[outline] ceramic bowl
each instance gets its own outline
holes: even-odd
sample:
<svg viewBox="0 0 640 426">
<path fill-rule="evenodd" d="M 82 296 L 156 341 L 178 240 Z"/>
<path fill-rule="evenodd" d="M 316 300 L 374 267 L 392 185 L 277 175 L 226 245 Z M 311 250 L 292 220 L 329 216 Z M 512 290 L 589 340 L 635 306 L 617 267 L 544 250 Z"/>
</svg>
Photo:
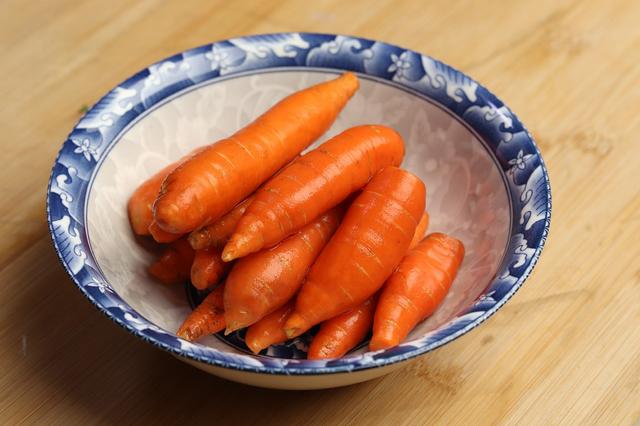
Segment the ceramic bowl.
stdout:
<svg viewBox="0 0 640 426">
<path fill-rule="evenodd" d="M 540 255 L 550 224 L 550 187 L 544 163 L 533 139 L 515 115 L 496 97 L 471 78 L 427 56 L 386 43 L 341 35 L 298 33 L 285 33 L 235 38 L 195 48 L 153 64 L 117 86 L 89 110 L 70 133 L 54 163 L 47 195 L 47 214 L 55 249 L 74 283 L 97 308 L 129 332 L 199 368 L 230 380 L 265 387 L 299 389 L 334 387 L 364 381 L 382 375 L 470 331 L 499 309 L 525 281 Z M 310 334 L 256 356 L 245 349 L 241 332 L 227 337 L 211 336 L 196 344 L 179 339 L 174 333 L 191 308 L 194 295 L 183 287 L 171 288 L 155 284 L 144 272 L 152 257 L 135 241 L 128 225 L 125 204 L 135 187 L 154 172 L 197 146 L 215 141 L 243 126 L 284 96 L 309 85 L 335 77 L 345 69 L 357 72 L 362 86 L 321 141 L 349 127 L 365 123 L 391 125 L 405 138 L 407 155 L 402 166 L 420 176 L 428 186 L 427 207 L 431 217 L 430 230 L 446 232 L 465 242 L 466 258 L 448 296 L 436 313 L 417 327 L 403 344 L 388 350 L 368 353 L 366 344 L 341 359 L 311 362 L 303 358 Z"/>
</svg>

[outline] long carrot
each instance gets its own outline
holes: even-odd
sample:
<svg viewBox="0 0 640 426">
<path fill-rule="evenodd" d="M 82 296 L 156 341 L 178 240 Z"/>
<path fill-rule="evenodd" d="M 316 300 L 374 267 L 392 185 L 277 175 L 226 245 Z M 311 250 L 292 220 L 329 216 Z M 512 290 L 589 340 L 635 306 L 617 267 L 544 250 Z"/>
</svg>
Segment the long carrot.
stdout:
<svg viewBox="0 0 640 426">
<path fill-rule="evenodd" d="M 177 332 L 177 336 L 189 341 L 193 341 L 201 337 L 222 331 L 225 327 L 223 305 L 224 284 L 215 288 L 189 315 L 182 324 Z"/>
<path fill-rule="evenodd" d="M 204 148 L 199 147 L 189 153 L 176 162 L 170 164 L 161 169 L 141 184 L 134 192 L 131 196 L 128 202 L 127 207 L 128 214 L 131 226 L 135 234 L 140 235 L 150 235 L 149 228 L 153 221 L 153 204 L 159 193 L 163 181 L 172 171 L 182 163 Z"/>
<path fill-rule="evenodd" d="M 240 219 L 253 199 L 252 195 L 238 204 L 230 211 L 219 219 L 212 223 L 190 233 L 188 238 L 192 247 L 197 250 L 205 249 L 211 247 L 222 249 L 227 242 L 229 237 L 235 229 Z"/>
<path fill-rule="evenodd" d="M 314 337 L 307 353 L 309 359 L 320 359 L 337 358 L 344 355 L 362 341 L 371 328 L 377 299 L 377 294 L 357 307 L 335 317 L 323 322 L 318 333 Z M 429 215 L 425 212 L 416 228 L 409 250 L 415 247 L 423 238 L 428 226 Z"/>
<path fill-rule="evenodd" d="M 178 284 L 185 281 L 189 278 L 191 267 L 194 257 L 194 251 L 188 243 L 185 237 L 172 243 L 165 248 L 159 258 L 149 266 L 148 270 L 149 274 L 159 281 L 165 284 Z"/>
<path fill-rule="evenodd" d="M 196 289 L 203 290 L 215 286 L 230 268 L 232 264 L 222 261 L 220 254 L 220 250 L 215 248 L 201 250 L 196 250 L 195 255 L 191 269 L 191 282 Z"/>
<path fill-rule="evenodd" d="M 208 147 L 170 173 L 163 183 L 160 194 L 154 205 L 154 218 L 164 230 L 174 233 L 186 233 L 216 220 L 226 213 L 327 130 L 358 87 L 358 80 L 353 73 L 345 73 L 339 78 L 319 84 L 293 94 L 281 101 L 253 122 L 230 137 Z"/>
<path fill-rule="evenodd" d="M 281 307 L 252 325 L 248 328 L 245 337 L 245 342 L 251 351 L 257 354 L 262 350 L 274 344 L 285 342 L 287 337 L 283 329 L 283 326 L 290 313 L 294 308 L 294 304 L 291 300 L 290 302 Z"/>
<path fill-rule="evenodd" d="M 387 167 L 374 177 L 350 207 L 342 223 L 312 267 L 297 297 L 295 311 L 287 321 L 285 331 L 289 337 L 297 336 L 316 324 L 340 314 L 359 305 L 376 292 L 393 271 L 407 251 L 425 206 L 425 187 L 418 177 L 396 167 Z"/>
<path fill-rule="evenodd" d="M 155 221 L 152 221 L 148 228 L 149 233 L 157 243 L 169 243 L 177 240 L 181 238 L 183 234 L 176 234 L 170 233 L 166 231 L 159 227 Z"/>
<path fill-rule="evenodd" d="M 433 233 L 426 238 L 405 256 L 398 268 L 384 286 L 374 317 L 373 336 L 370 343 L 370 350 L 385 349 L 399 344 L 420 321 L 432 314 L 445 297 L 453 281 L 464 256 L 464 246 L 459 240 L 440 233 Z"/>
<path fill-rule="evenodd" d="M 254 323 L 283 305 L 294 296 L 300 287 L 308 270 L 337 228 L 342 214 L 342 208 L 336 207 L 318 218 L 297 233 L 284 240 L 273 248 L 254 253 L 239 260 L 233 268 L 226 281 L 225 300 L 225 316 L 228 333 Z"/>
<path fill-rule="evenodd" d="M 241 219 L 223 252 L 223 260 L 228 261 L 273 245 L 313 220 L 323 212 L 335 206 L 356 190 L 361 188 L 379 171 L 386 166 L 400 164 L 404 154 L 404 146 L 401 136 L 394 130 L 385 126 L 365 125 L 351 128 L 338 135 L 296 160 L 257 191 L 254 199 Z"/>
<path fill-rule="evenodd" d="M 424 237 L 429 225 L 429 216 L 427 212 L 425 212 L 422 217 L 417 227 L 412 240 L 409 247 L 409 250 L 413 249 Z"/>
<path fill-rule="evenodd" d="M 315 360 L 341 357 L 363 340 L 371 328 L 375 307 L 375 297 L 371 297 L 357 307 L 353 309 L 328 320 L 321 325 L 320 329 L 313 339 L 307 353 L 308 359 Z"/>
</svg>

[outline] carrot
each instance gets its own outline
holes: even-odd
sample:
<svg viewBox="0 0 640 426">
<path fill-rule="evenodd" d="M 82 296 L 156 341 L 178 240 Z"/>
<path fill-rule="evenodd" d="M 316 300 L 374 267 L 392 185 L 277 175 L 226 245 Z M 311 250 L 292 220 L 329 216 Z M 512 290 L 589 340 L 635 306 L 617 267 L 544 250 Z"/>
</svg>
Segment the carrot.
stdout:
<svg viewBox="0 0 640 426">
<path fill-rule="evenodd" d="M 289 314 L 294 308 L 293 300 L 263 318 L 248 328 L 245 337 L 245 343 L 251 351 L 257 354 L 264 349 L 274 344 L 285 342 L 287 337 L 283 329 L 283 326 Z"/>
<path fill-rule="evenodd" d="M 343 356 L 365 338 L 371 328 L 377 299 L 377 294 L 357 307 L 322 323 L 319 331 L 314 337 L 307 353 L 309 359 L 318 359 L 337 358 Z M 423 239 L 429 220 L 428 215 L 425 211 L 416 229 L 409 250 Z"/>
<path fill-rule="evenodd" d="M 157 243 L 169 243 L 177 240 L 182 237 L 183 234 L 175 234 L 165 231 L 156 224 L 158 222 L 152 221 L 148 228 L 149 233 Z"/>
<path fill-rule="evenodd" d="M 189 341 L 193 341 L 201 337 L 222 331 L 225 327 L 223 305 L 224 284 L 215 288 L 189 315 L 180 327 L 176 334 L 179 337 Z"/>
<path fill-rule="evenodd" d="M 130 197 L 127 207 L 130 224 L 135 234 L 140 235 L 150 235 L 149 228 L 153 221 L 153 204 L 157 197 L 164 179 L 179 165 L 203 149 L 199 147 L 189 153 L 176 162 L 169 164 L 153 175 L 139 186 Z M 159 242 L 169 242 L 167 241 L 161 241 L 155 240 Z"/>
<path fill-rule="evenodd" d="M 309 268 L 333 234 L 338 226 L 343 211 L 340 207 L 336 207 L 306 226 L 299 232 L 289 237 L 273 248 L 254 253 L 239 260 L 233 268 L 227 279 L 224 298 L 225 304 L 225 317 L 227 325 L 226 334 L 254 323 L 283 305 L 294 296 L 300 287 Z"/>
<path fill-rule="evenodd" d="M 329 128 L 342 108 L 358 88 L 358 80 L 353 73 L 345 73 L 339 78 L 319 84 L 293 94 L 281 101 L 253 122 L 230 137 L 211 145 L 171 172 L 163 182 L 160 194 L 154 205 L 154 218 L 162 229 L 174 233 L 187 233 L 221 217 Z"/>
<path fill-rule="evenodd" d="M 374 317 L 373 336 L 370 343 L 370 349 L 374 351 L 392 347 L 400 343 L 418 323 L 432 314 L 445 297 L 455 277 L 464 256 L 464 246 L 459 240 L 440 233 L 435 233 L 430 235 L 404 257 L 397 270 L 389 279 L 383 289 Z"/>
<path fill-rule="evenodd" d="M 429 216 L 427 212 L 425 212 L 422 217 L 417 227 L 412 240 L 410 244 L 409 249 L 410 250 L 416 246 L 424 237 L 429 224 Z"/>
<path fill-rule="evenodd" d="M 190 274 L 191 278 L 191 282 L 195 288 L 202 290 L 213 287 L 230 268 L 231 264 L 223 262 L 220 256 L 220 251 L 215 248 L 201 250 L 196 250 Z"/>
<path fill-rule="evenodd" d="M 235 229 L 237 224 L 254 197 L 249 196 L 237 205 L 230 211 L 219 219 L 211 224 L 203 227 L 190 233 L 188 238 L 191 245 L 195 250 L 205 249 L 210 247 L 214 247 L 222 249 L 227 242 L 228 239 Z"/>
<path fill-rule="evenodd" d="M 395 130 L 383 126 L 365 125 L 351 128 L 329 140 L 316 149 L 300 157 L 257 191 L 254 199 L 239 222 L 234 233 L 223 250 L 223 260 L 228 261 L 276 244 L 284 238 L 312 221 L 323 212 L 335 206 L 356 190 L 362 188 L 379 171 L 386 166 L 400 164 L 404 154 L 404 145 L 401 137 Z"/>
<path fill-rule="evenodd" d="M 342 223 L 312 267 L 297 297 L 295 310 L 287 321 L 285 329 L 289 337 L 297 336 L 316 324 L 340 314 L 359 305 L 376 292 L 393 271 L 407 251 L 425 206 L 425 187 L 418 177 L 406 171 L 393 167 L 387 167 L 374 177 L 350 207 Z"/>
<path fill-rule="evenodd" d="M 314 337 L 307 353 L 308 359 L 315 360 L 341 357 L 353 348 L 365 338 L 372 325 L 375 306 L 375 297 L 371 297 L 357 307 L 353 309 L 326 321 L 322 324 L 319 331 Z"/>
<path fill-rule="evenodd" d="M 194 252 L 184 237 L 172 243 L 167 247 L 163 251 L 159 258 L 152 264 L 148 268 L 149 274 L 164 284 L 178 284 L 185 281 L 189 278 L 191 267 L 194 257 Z"/>
</svg>

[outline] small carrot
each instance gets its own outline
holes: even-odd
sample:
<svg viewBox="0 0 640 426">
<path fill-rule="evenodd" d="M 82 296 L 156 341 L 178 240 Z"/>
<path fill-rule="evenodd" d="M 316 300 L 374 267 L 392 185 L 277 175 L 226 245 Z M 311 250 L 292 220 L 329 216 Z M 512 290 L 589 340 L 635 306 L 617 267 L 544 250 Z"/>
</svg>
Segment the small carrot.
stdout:
<svg viewBox="0 0 640 426">
<path fill-rule="evenodd" d="M 202 250 L 196 250 L 195 255 L 191 269 L 191 282 L 196 289 L 203 290 L 215 286 L 232 265 L 222 261 L 219 250 L 215 248 Z"/>
<path fill-rule="evenodd" d="M 189 315 L 177 331 L 177 336 L 189 341 L 194 341 L 201 337 L 219 332 L 224 329 L 225 325 L 224 318 L 223 301 L 224 283 L 214 289 Z"/>
<path fill-rule="evenodd" d="M 422 217 L 417 227 L 412 240 L 409 247 L 409 250 L 413 249 L 424 237 L 429 225 L 429 216 L 427 212 L 425 212 Z"/>
<path fill-rule="evenodd" d="M 128 214 L 131 226 L 135 234 L 140 235 L 149 235 L 150 231 L 149 228 L 153 221 L 153 204 L 159 193 L 163 181 L 176 167 L 204 148 L 199 147 L 177 161 L 166 166 L 146 180 L 134 191 L 129 200 L 127 206 Z"/>
<path fill-rule="evenodd" d="M 290 313 L 294 308 L 293 300 L 291 301 L 252 325 L 247 330 L 245 338 L 245 343 L 251 351 L 257 354 L 264 349 L 274 344 L 285 342 L 287 337 L 282 327 Z"/>
<path fill-rule="evenodd" d="M 405 256 L 398 268 L 384 286 L 374 317 L 373 336 L 370 343 L 370 349 L 374 351 L 393 347 L 400 343 L 419 322 L 430 316 L 444 299 L 455 277 L 464 256 L 464 246 L 459 240 L 440 233 L 433 233 L 426 238 Z"/>
<path fill-rule="evenodd" d="M 287 320 L 285 330 L 289 338 L 299 335 L 314 325 L 354 308 L 374 294 L 391 274 L 407 251 L 425 207 L 425 187 L 417 176 L 395 167 L 387 167 L 375 176 L 351 205 L 340 226 L 312 267 L 297 297 L 295 310 Z"/>
<path fill-rule="evenodd" d="M 376 173 L 386 166 L 400 164 L 404 154 L 404 146 L 401 136 L 394 130 L 385 126 L 365 125 L 351 128 L 334 137 L 317 148 L 294 161 L 277 176 L 270 180 L 257 192 L 253 201 L 248 207 L 223 251 L 223 260 L 228 261 L 273 245 L 313 220 L 323 212 L 337 205 L 350 194 L 364 186 Z"/>
<path fill-rule="evenodd" d="M 328 320 L 321 324 L 320 329 L 313 339 L 307 353 L 308 359 L 315 360 L 342 357 L 364 339 L 371 328 L 375 307 L 375 297 L 371 297 L 357 307 L 353 309 Z"/>
<path fill-rule="evenodd" d="M 184 237 L 172 243 L 164 249 L 161 255 L 154 263 L 149 266 L 148 270 L 149 274 L 164 284 L 178 284 L 189 279 L 191 267 L 194 257 L 194 252 Z"/>
<path fill-rule="evenodd" d="M 226 288 L 224 297 L 225 305 L 225 317 L 227 325 L 226 334 L 254 323 L 283 305 L 294 296 L 300 287 L 309 268 L 337 228 L 342 214 L 342 208 L 336 207 L 318 218 L 297 233 L 284 240 L 273 248 L 254 253 L 239 260 L 233 268 L 226 281 Z"/>
<path fill-rule="evenodd" d="M 148 229 L 149 233 L 156 242 L 161 243 L 169 243 L 177 240 L 182 237 L 183 234 L 175 234 L 167 232 L 160 228 L 155 221 L 152 221 Z"/>
<path fill-rule="evenodd" d="M 159 196 L 154 205 L 154 218 L 162 229 L 174 233 L 186 233 L 218 219 L 230 210 L 328 129 L 359 85 L 357 77 L 351 73 L 346 73 L 336 79 L 316 85 L 288 96 L 247 126 L 228 138 L 211 145 L 171 172 L 164 181 Z"/>
<path fill-rule="evenodd" d="M 219 219 L 211 224 L 203 227 L 190 233 L 188 238 L 191 245 L 195 250 L 205 249 L 210 247 L 214 247 L 222 249 L 227 242 L 229 237 L 235 229 L 237 224 L 249 205 L 253 199 L 253 196 L 250 196 L 238 204 L 230 211 Z"/>
</svg>

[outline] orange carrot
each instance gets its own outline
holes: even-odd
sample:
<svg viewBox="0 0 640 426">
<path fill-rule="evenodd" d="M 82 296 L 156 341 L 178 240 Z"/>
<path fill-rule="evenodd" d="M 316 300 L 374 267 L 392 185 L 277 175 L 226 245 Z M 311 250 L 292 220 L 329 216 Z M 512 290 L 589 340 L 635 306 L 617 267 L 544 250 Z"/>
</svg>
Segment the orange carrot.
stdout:
<svg viewBox="0 0 640 426">
<path fill-rule="evenodd" d="M 285 330 L 290 338 L 299 335 L 314 325 L 354 308 L 374 294 L 391 274 L 407 251 L 425 206 L 425 187 L 418 177 L 406 171 L 393 167 L 387 167 L 374 177 L 352 204 L 340 226 L 312 267 L 297 297 L 295 310 L 287 321 Z"/>
<path fill-rule="evenodd" d="M 262 350 L 274 344 L 285 342 L 287 337 L 283 329 L 283 326 L 289 314 L 294 308 L 293 300 L 283 306 L 249 327 L 246 332 L 245 343 L 251 351 L 257 354 Z"/>
<path fill-rule="evenodd" d="M 175 234 L 167 232 L 160 228 L 155 221 L 152 221 L 148 229 L 149 233 L 157 243 L 169 243 L 177 240 L 182 237 L 183 234 Z"/>
<path fill-rule="evenodd" d="M 323 212 L 337 205 L 350 194 L 364 186 L 376 173 L 386 166 L 400 164 L 404 154 L 404 145 L 401 137 L 395 130 L 383 126 L 365 125 L 351 128 L 329 140 L 316 149 L 300 157 L 257 191 L 254 199 L 241 219 L 223 252 L 223 260 L 228 261 L 276 244 L 284 238 L 312 221 Z"/>
<path fill-rule="evenodd" d="M 464 256 L 464 246 L 459 240 L 440 233 L 433 233 L 426 238 L 405 256 L 398 268 L 384 286 L 374 317 L 373 336 L 370 343 L 370 349 L 375 351 L 392 347 L 400 343 L 418 323 L 432 314 L 445 297 L 455 277 Z"/>
<path fill-rule="evenodd" d="M 319 331 L 314 337 L 307 353 L 308 359 L 315 360 L 341 357 L 353 348 L 365 338 L 372 325 L 375 306 L 375 297 L 371 297 L 357 307 L 353 309 L 326 321 L 322 324 Z"/>
<path fill-rule="evenodd" d="M 190 233 L 188 238 L 191 245 L 195 250 L 205 249 L 210 247 L 214 247 L 222 249 L 227 242 L 228 239 L 235 229 L 237 224 L 249 205 L 253 199 L 253 196 L 249 196 L 237 205 L 229 212 L 216 221 Z"/>
<path fill-rule="evenodd" d="M 164 249 L 160 256 L 154 263 L 149 266 L 148 270 L 149 274 L 164 284 L 178 284 L 185 281 L 189 278 L 191 267 L 194 257 L 194 252 L 184 237 L 172 243 Z"/>
<path fill-rule="evenodd" d="M 222 331 L 225 328 L 223 305 L 224 284 L 215 288 L 189 315 L 180 327 L 176 334 L 179 337 L 189 341 L 193 341 L 201 337 Z"/>
<path fill-rule="evenodd" d="M 149 228 L 153 221 L 153 204 L 159 193 L 163 181 L 176 167 L 203 149 L 199 147 L 189 153 L 178 161 L 168 165 L 153 175 L 139 186 L 130 197 L 127 207 L 130 224 L 135 234 L 140 235 L 149 235 L 150 231 Z"/>
<path fill-rule="evenodd" d="M 322 323 L 319 331 L 314 337 L 307 353 L 309 359 L 318 359 L 337 358 L 342 356 L 352 349 L 363 340 L 371 328 L 377 299 L 377 294 L 357 307 Z M 409 250 L 413 248 L 423 239 L 429 220 L 428 215 L 425 211 L 416 229 Z"/>
<path fill-rule="evenodd" d="M 195 257 L 191 269 L 191 282 L 196 289 L 203 290 L 212 287 L 217 284 L 222 277 L 231 266 L 231 264 L 223 262 L 220 256 L 220 251 L 215 248 L 201 250 L 195 250 Z"/>
<path fill-rule="evenodd" d="M 154 218 L 164 230 L 174 233 L 186 233 L 216 220 L 226 213 L 327 130 L 358 87 L 358 80 L 353 73 L 345 73 L 339 78 L 319 84 L 293 94 L 281 101 L 253 122 L 230 137 L 211 145 L 171 172 L 162 185 L 160 194 L 154 205 Z"/>
<path fill-rule="evenodd" d="M 412 240 L 409 247 L 409 250 L 413 249 L 416 245 L 420 243 L 424 237 L 429 225 L 429 216 L 427 212 L 425 212 L 422 217 L 417 227 Z"/>
<path fill-rule="evenodd" d="M 341 207 L 336 207 L 306 226 L 299 232 L 284 240 L 275 247 L 246 256 L 238 261 L 227 278 L 224 298 L 225 304 L 225 317 L 227 325 L 226 334 L 254 323 L 283 305 L 293 297 L 300 287 L 309 268 L 333 234 L 338 226 L 342 211 Z"/>
</svg>

